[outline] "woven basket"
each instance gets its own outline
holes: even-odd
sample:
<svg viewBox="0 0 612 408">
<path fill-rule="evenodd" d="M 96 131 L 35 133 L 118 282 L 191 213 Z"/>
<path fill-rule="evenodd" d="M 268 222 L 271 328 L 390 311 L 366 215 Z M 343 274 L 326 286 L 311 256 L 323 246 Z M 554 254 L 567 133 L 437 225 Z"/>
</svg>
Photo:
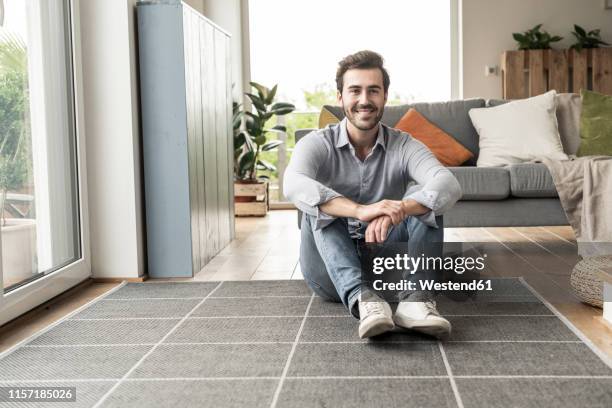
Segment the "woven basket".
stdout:
<svg viewBox="0 0 612 408">
<path fill-rule="evenodd" d="M 584 259 L 574 266 L 571 276 L 571 285 L 576 295 L 585 303 L 601 308 L 603 307 L 603 282 L 598 273 L 605 267 L 609 267 L 612 263 L 612 256 L 598 256 Z"/>
</svg>

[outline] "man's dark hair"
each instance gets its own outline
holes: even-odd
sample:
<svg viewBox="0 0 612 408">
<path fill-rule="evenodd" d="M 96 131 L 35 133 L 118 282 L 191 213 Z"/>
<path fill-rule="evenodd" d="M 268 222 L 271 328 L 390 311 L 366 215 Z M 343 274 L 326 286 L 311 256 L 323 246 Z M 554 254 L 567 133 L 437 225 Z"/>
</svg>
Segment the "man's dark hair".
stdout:
<svg viewBox="0 0 612 408">
<path fill-rule="evenodd" d="M 351 69 L 368 69 L 377 68 L 382 71 L 384 90 L 387 94 L 390 83 L 390 78 L 386 70 L 383 65 L 384 61 L 383 57 L 379 54 L 373 51 L 367 50 L 363 50 L 347 56 L 340 61 L 336 74 L 336 82 L 338 91 L 341 93 L 343 88 L 343 77 L 346 72 Z"/>
</svg>

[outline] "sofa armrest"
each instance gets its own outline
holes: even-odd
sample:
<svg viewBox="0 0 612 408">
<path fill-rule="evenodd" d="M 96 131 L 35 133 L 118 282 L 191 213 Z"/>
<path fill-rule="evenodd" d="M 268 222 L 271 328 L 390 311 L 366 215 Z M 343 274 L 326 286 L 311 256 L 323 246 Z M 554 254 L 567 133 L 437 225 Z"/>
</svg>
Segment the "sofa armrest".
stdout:
<svg viewBox="0 0 612 408">
<path fill-rule="evenodd" d="M 310 128 L 306 128 L 308 129 L 297 129 L 295 132 L 295 139 L 296 143 L 303 137 L 309 133 L 318 129 Z M 302 211 L 298 210 L 298 218 L 297 220 L 298 224 L 298 228 L 301 228 Z"/>
<path fill-rule="evenodd" d="M 305 129 L 297 129 L 295 132 L 295 139 L 296 143 L 302 138 L 309 133 L 318 129 L 311 128 L 307 128 Z"/>
</svg>

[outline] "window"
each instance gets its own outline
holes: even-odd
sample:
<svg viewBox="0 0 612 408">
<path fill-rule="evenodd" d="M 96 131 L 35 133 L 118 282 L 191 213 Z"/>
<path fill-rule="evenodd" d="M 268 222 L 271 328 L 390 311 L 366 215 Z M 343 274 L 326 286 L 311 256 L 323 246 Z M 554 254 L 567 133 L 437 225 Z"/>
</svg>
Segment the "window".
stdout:
<svg viewBox="0 0 612 408">
<path fill-rule="evenodd" d="M 2 12 L 0 32 L 0 228 L 2 247 L 1 257 L 2 267 L 0 275 L 5 293 L 69 264 L 81 257 L 79 214 L 76 161 L 76 134 L 75 129 L 70 22 L 70 2 L 66 0 L 0 0 Z"/>
<path fill-rule="evenodd" d="M 346 55 L 364 49 L 374 50 L 383 56 L 391 79 L 388 105 L 425 101 L 451 100 L 451 0 L 381 0 L 374 2 L 363 0 L 314 0 L 295 2 L 276 0 L 249 0 L 251 79 L 267 86 L 278 84 L 278 100 L 295 103 L 297 111 L 284 119 L 288 128 L 286 144 L 277 152 L 268 153 L 266 159 L 277 164 L 278 172 L 271 174 L 272 200 L 283 200 L 279 177 L 295 143 L 293 131 L 297 128 L 317 127 L 318 112 L 323 104 L 336 104 L 335 75 L 338 61 Z"/>
</svg>

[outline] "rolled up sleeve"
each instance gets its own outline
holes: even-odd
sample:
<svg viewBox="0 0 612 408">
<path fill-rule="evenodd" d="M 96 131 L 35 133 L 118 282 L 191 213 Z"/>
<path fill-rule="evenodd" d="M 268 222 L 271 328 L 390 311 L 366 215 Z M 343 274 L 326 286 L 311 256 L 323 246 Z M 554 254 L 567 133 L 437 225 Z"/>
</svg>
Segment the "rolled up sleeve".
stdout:
<svg viewBox="0 0 612 408">
<path fill-rule="evenodd" d="M 333 222 L 337 218 L 321 211 L 318 206 L 342 195 L 316 180 L 317 173 L 321 164 L 325 162 L 327 155 L 327 149 L 323 141 L 316 131 L 307 135 L 296 144 L 289 164 L 284 174 L 283 189 L 284 195 L 299 209 L 309 215 L 316 217 L 315 229 L 323 228 Z"/>
<path fill-rule="evenodd" d="M 403 199 L 412 199 L 431 210 L 417 217 L 429 226 L 437 228 L 438 226 L 435 220 L 435 216 L 441 215 L 453 206 L 460 198 L 462 194 L 461 187 L 452 173 L 440 163 L 425 145 L 412 138 L 407 144 L 404 156 L 405 164 L 409 177 L 418 184 L 407 186 Z"/>
</svg>

